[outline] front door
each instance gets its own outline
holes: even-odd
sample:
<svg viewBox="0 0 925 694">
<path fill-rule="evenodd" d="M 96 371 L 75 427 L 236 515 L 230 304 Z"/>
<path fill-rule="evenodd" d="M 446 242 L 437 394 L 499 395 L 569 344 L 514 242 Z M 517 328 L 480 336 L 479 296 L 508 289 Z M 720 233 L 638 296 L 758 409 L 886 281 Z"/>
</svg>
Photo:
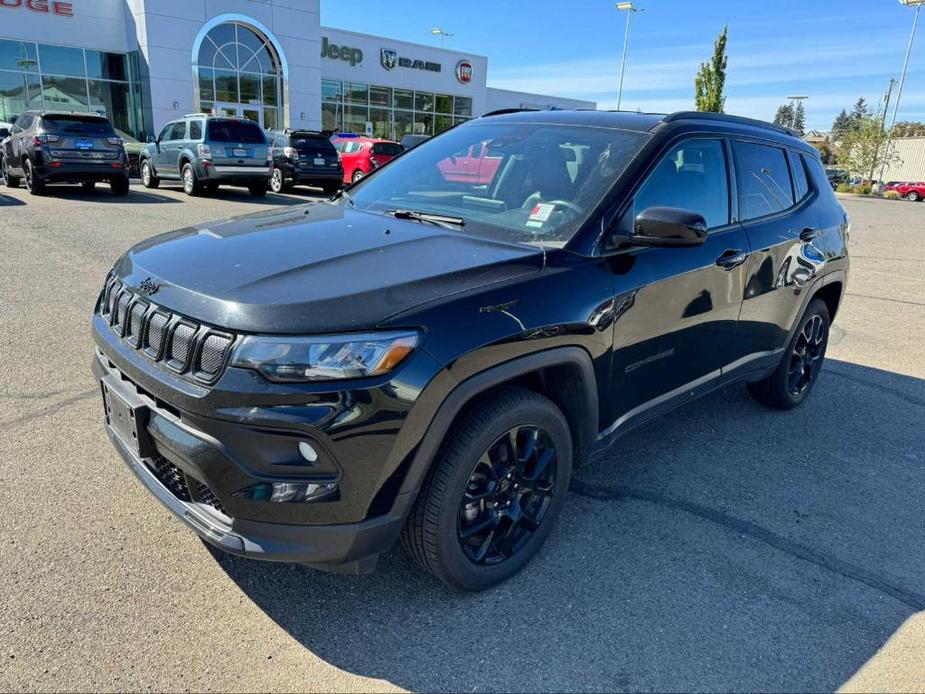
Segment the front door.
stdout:
<svg viewBox="0 0 925 694">
<path fill-rule="evenodd" d="M 264 126 L 263 117 L 263 110 L 260 104 L 247 104 L 220 102 L 216 102 L 213 108 L 213 112 L 217 115 L 223 117 L 240 117 L 247 118 L 258 123 L 262 130 Z"/>
<path fill-rule="evenodd" d="M 680 208 L 701 214 L 710 230 L 704 244 L 693 247 L 631 248 L 608 259 L 614 286 L 614 357 L 612 365 L 611 396 L 613 429 L 650 418 L 717 385 L 723 366 L 741 357 L 742 349 L 735 333 L 745 285 L 745 266 L 749 251 L 747 235 L 740 225 L 732 223 L 727 151 L 724 141 L 718 138 L 692 138 L 673 146 L 659 161 L 634 195 L 633 201 L 620 223 L 621 232 L 631 234 L 635 216 L 647 208 L 662 206 Z"/>
</svg>

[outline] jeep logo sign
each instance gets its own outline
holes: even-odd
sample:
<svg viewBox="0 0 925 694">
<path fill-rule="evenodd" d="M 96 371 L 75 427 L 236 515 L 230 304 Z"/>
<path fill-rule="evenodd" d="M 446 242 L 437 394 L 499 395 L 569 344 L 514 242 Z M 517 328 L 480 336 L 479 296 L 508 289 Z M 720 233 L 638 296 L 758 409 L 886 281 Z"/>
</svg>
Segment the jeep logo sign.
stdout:
<svg viewBox="0 0 925 694">
<path fill-rule="evenodd" d="M 363 62 L 363 53 L 361 49 L 338 45 L 330 42 L 327 37 L 322 37 L 321 57 L 336 60 L 341 60 L 348 63 L 353 67 Z"/>
</svg>

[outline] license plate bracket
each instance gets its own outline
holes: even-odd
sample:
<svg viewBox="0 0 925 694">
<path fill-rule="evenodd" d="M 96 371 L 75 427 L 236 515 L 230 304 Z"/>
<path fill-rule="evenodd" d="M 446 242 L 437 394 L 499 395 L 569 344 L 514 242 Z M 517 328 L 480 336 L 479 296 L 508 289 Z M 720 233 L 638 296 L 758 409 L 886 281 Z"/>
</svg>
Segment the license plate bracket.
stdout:
<svg viewBox="0 0 925 694">
<path fill-rule="evenodd" d="M 317 166 L 323 166 L 325 163 L 325 159 L 320 157 L 315 157 L 314 160 L 314 164 Z"/>
<path fill-rule="evenodd" d="M 153 444 L 147 432 L 146 426 L 149 414 L 149 409 L 139 398 L 134 401 L 129 396 L 125 396 L 105 378 L 101 382 L 101 387 L 104 405 L 104 413 L 106 422 L 117 438 L 139 458 L 151 457 L 154 453 Z"/>
<path fill-rule="evenodd" d="M 247 155 L 247 150 L 243 148 L 237 148 L 233 149 L 233 155 L 236 157 L 246 157 Z"/>
</svg>

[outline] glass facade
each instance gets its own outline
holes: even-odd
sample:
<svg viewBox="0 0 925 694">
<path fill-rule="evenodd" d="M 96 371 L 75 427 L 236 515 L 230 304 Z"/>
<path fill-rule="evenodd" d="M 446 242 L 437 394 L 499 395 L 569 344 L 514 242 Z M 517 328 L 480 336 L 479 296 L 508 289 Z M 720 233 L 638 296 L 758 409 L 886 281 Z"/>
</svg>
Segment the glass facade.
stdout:
<svg viewBox="0 0 925 694">
<path fill-rule="evenodd" d="M 322 129 L 365 134 L 367 121 L 372 124 L 373 137 L 398 140 L 406 134 L 433 135 L 472 117 L 472 99 L 468 97 L 400 89 L 354 82 L 322 79 Z"/>
<path fill-rule="evenodd" d="M 284 120 L 282 116 L 282 74 L 279 60 L 269 42 L 248 26 L 233 22 L 218 25 L 209 30 L 201 43 L 196 63 L 199 107 L 202 111 L 246 116 L 258 122 L 267 129 L 280 127 Z"/>
<path fill-rule="evenodd" d="M 137 55 L 112 53 L 70 47 L 0 39 L 0 121 L 12 122 L 25 110 L 34 109 L 88 111 L 98 113 L 110 119 L 116 129 L 140 139 L 145 137 L 142 119 L 141 92 L 137 76 Z"/>
</svg>

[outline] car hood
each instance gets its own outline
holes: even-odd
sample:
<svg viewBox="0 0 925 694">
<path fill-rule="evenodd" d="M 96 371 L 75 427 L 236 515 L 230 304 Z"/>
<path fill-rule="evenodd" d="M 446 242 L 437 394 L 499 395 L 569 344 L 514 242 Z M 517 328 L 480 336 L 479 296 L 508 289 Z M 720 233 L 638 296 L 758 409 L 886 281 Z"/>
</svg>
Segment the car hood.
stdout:
<svg viewBox="0 0 925 694">
<path fill-rule="evenodd" d="M 521 277 L 542 270 L 543 251 L 529 246 L 498 242 L 457 231 L 329 204 L 308 204 L 189 227 L 150 238 L 129 250 L 117 263 L 114 271 L 130 287 L 138 289 L 143 282 L 152 302 L 204 322 L 236 331 L 276 333 L 309 333 L 359 330 L 375 327 L 393 315 L 446 296 Z"/>
</svg>

